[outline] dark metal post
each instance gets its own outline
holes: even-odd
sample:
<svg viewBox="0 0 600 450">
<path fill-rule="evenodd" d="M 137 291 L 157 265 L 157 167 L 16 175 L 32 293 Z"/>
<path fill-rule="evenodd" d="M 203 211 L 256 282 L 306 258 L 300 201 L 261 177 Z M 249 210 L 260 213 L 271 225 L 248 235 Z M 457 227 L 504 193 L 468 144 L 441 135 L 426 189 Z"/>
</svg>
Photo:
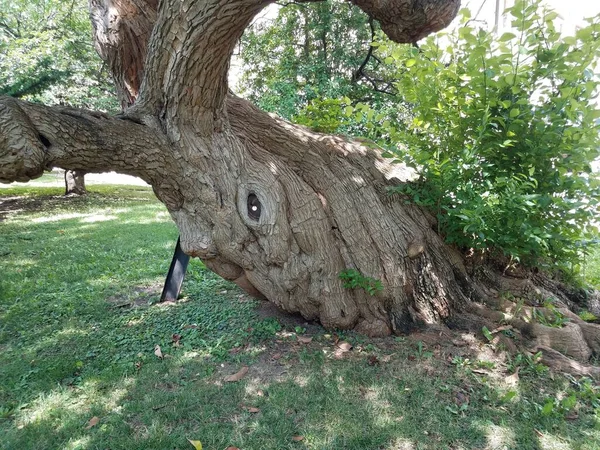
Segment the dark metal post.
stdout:
<svg viewBox="0 0 600 450">
<path fill-rule="evenodd" d="M 166 301 L 176 301 L 180 293 L 182 285 L 186 272 L 190 257 L 182 251 L 180 244 L 180 238 L 178 238 L 175 250 L 160 299 L 161 302 Z"/>
</svg>

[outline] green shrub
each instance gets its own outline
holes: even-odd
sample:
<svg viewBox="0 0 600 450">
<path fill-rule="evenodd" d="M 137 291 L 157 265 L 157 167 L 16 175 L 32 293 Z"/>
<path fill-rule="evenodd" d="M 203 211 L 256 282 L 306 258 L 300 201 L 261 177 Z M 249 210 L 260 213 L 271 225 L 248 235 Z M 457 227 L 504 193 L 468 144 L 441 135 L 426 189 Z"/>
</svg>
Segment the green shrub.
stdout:
<svg viewBox="0 0 600 450">
<path fill-rule="evenodd" d="M 417 167 L 421 176 L 416 183 L 397 188 L 417 202 L 436 212 L 440 231 L 448 242 L 466 248 L 501 251 L 513 260 L 534 264 L 553 261 L 575 259 L 579 250 L 576 244 L 594 232 L 590 222 L 599 212 L 599 181 L 589 164 L 599 156 L 600 111 L 597 107 L 598 76 L 591 71 L 600 54 L 600 22 L 598 18 L 588 20 L 590 26 L 577 30 L 575 36 L 562 37 L 554 24 L 557 14 L 541 7 L 539 2 L 518 1 L 508 12 L 512 19 L 513 31 L 498 36 L 472 26 L 467 10 L 463 11 L 461 26 L 452 34 L 440 34 L 429 38 L 419 47 L 397 45 L 384 40 L 376 44 L 381 58 L 396 69 L 398 99 L 409 111 L 408 125 L 389 121 L 380 122 L 382 141 L 391 150 L 388 155 Z"/>
</svg>

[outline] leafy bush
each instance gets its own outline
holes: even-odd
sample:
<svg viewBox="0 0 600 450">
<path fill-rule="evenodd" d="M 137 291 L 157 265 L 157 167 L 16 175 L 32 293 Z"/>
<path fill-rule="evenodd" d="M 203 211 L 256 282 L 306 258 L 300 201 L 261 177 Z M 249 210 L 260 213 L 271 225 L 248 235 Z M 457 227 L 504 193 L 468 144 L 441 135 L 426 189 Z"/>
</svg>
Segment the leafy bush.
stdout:
<svg viewBox="0 0 600 450">
<path fill-rule="evenodd" d="M 595 104 L 599 77 L 591 71 L 600 54 L 600 20 L 588 19 L 589 26 L 578 30 L 574 36 L 562 37 L 554 24 L 557 14 L 540 6 L 539 2 L 518 1 L 509 11 L 514 31 L 498 36 L 471 26 L 468 10 L 463 10 L 461 25 L 456 33 L 431 36 L 418 48 L 393 44 L 382 39 L 377 45 L 380 56 L 396 70 L 398 98 L 409 110 L 409 124 L 389 122 L 379 123 L 392 157 L 418 167 L 421 176 L 417 183 L 397 188 L 418 203 L 435 210 L 440 230 L 448 242 L 467 248 L 499 250 L 514 260 L 531 263 L 565 260 L 577 256 L 577 242 L 587 238 L 594 231 L 589 223 L 599 212 L 599 181 L 589 164 L 599 156 L 600 111 Z"/>
</svg>

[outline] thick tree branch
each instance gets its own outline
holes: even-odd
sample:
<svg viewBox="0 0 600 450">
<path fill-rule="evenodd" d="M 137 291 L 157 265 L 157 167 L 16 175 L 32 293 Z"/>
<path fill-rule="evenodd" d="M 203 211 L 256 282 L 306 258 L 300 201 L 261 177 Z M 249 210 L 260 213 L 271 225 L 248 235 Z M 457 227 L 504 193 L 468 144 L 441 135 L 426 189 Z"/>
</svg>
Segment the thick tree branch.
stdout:
<svg viewBox="0 0 600 450">
<path fill-rule="evenodd" d="M 413 43 L 427 36 L 448 26 L 457 14 L 460 7 L 461 0 L 349 0 L 370 16 L 379 21 L 382 29 L 391 40 L 401 43 Z"/>
<path fill-rule="evenodd" d="M 93 25 L 95 46 L 102 59 L 107 63 L 113 76 L 117 88 L 117 92 L 123 108 L 130 106 L 136 101 L 144 75 L 144 66 L 147 53 L 147 47 L 157 16 L 158 0 L 114 0 L 110 1 L 102 0 L 89 0 L 90 17 Z"/>
<path fill-rule="evenodd" d="M 198 133 L 207 136 L 221 128 L 225 120 L 224 103 L 228 90 L 227 77 L 231 55 L 244 30 L 258 12 L 273 0 L 212 0 L 200 2 L 192 0 L 163 0 L 160 5 L 159 15 L 149 46 L 146 75 L 141 91 L 139 101 L 141 107 L 152 114 L 163 111 L 169 111 L 164 118 L 167 122 L 192 123 Z"/>
<path fill-rule="evenodd" d="M 83 110 L 61 107 L 49 107 L 18 100 L 10 97 L 0 97 L 0 182 L 25 181 L 40 176 L 44 170 L 53 167 L 91 172 L 116 171 L 140 177 L 149 182 L 158 183 L 156 168 L 174 164 L 166 160 L 168 145 L 163 137 L 144 126 L 129 121 L 116 119 L 107 115 Z"/>
<path fill-rule="evenodd" d="M 227 90 L 227 76 L 230 58 L 237 41 L 254 16 L 263 8 L 275 0 L 209 0 L 205 1 L 183 0 L 164 0 L 159 4 L 156 0 L 89 0 L 97 47 L 103 58 L 108 62 L 115 77 L 123 105 L 128 107 L 139 97 L 135 109 L 142 115 L 158 116 L 163 123 L 176 122 L 192 124 L 198 133 L 207 136 L 215 130 L 220 130 L 227 122 L 224 105 Z M 444 27 L 455 17 L 461 0 L 349 0 L 380 22 L 384 31 L 394 40 L 401 42 L 412 42 Z"/>
</svg>

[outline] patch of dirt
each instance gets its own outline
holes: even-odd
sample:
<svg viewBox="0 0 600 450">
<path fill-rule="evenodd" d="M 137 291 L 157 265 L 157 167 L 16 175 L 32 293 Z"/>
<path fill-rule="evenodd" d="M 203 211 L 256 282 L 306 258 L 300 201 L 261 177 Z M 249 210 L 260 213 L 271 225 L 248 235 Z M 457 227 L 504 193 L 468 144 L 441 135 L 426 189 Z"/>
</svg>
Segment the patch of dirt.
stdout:
<svg viewBox="0 0 600 450">
<path fill-rule="evenodd" d="M 8 197 L 0 197 L 0 222 L 6 220 L 10 215 L 32 211 L 37 211 L 45 207 L 58 203 L 62 198 L 62 196 L 38 196 L 34 197 L 16 196 L 12 196 Z"/>
<path fill-rule="evenodd" d="M 155 303 L 159 300 L 163 287 L 162 283 L 156 282 L 149 285 L 139 286 L 132 287 L 126 294 L 112 295 L 105 300 L 115 308 L 133 308 L 146 307 L 150 303 Z"/>
<path fill-rule="evenodd" d="M 274 303 L 264 300 L 259 305 L 256 310 L 259 319 L 274 318 L 278 320 L 283 327 L 293 329 L 296 327 L 300 327 L 305 328 L 308 333 L 315 333 L 322 332 L 323 328 L 318 322 L 308 321 L 302 317 L 299 313 L 290 313 L 285 311 L 278 307 Z"/>
</svg>

